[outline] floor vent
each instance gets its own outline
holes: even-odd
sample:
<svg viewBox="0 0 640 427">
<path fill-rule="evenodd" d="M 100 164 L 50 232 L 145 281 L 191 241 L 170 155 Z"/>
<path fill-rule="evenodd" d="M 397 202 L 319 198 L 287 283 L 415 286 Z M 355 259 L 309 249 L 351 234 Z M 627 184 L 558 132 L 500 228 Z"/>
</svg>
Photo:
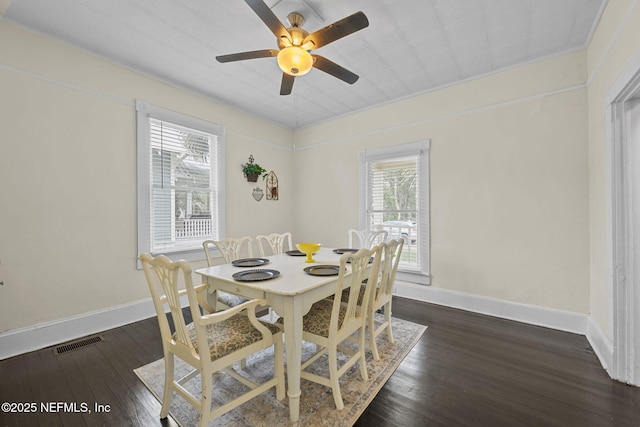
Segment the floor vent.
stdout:
<svg viewBox="0 0 640 427">
<path fill-rule="evenodd" d="M 72 341 L 59 345 L 54 348 L 54 354 L 57 355 L 63 354 L 100 342 L 105 341 L 101 335 L 94 335 L 87 337 Z"/>
</svg>

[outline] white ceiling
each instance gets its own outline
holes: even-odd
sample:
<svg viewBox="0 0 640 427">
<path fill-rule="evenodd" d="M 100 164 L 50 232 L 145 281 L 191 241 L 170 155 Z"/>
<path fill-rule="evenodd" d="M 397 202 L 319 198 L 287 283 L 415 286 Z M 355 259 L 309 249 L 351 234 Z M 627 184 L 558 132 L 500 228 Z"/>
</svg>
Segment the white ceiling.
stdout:
<svg viewBox="0 0 640 427">
<path fill-rule="evenodd" d="M 302 127 L 538 59 L 581 48 L 586 46 L 607 0 L 264 0 L 287 27 L 286 15 L 293 11 L 302 12 L 306 19 L 302 27 L 312 32 L 358 11 L 363 11 L 369 18 L 370 26 L 315 51 L 359 75 L 360 79 L 352 86 L 314 68 L 308 75 L 296 78 L 291 96 L 279 96 L 281 73 L 274 57 L 221 64 L 214 59 L 218 55 L 261 49 L 277 49 L 276 38 L 243 0 L 12 0 L 3 18 L 154 76 L 178 86 L 190 89 L 290 128 Z"/>
</svg>

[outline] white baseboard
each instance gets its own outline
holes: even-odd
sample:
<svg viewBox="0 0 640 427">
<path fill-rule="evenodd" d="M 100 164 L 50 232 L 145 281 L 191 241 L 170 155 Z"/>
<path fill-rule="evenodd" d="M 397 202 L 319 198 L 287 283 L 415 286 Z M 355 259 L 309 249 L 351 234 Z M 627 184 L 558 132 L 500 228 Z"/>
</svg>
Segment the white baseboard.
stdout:
<svg viewBox="0 0 640 427">
<path fill-rule="evenodd" d="M 599 359 L 604 369 L 613 377 L 611 371 L 613 355 L 613 345 L 603 332 L 597 323 L 590 318 L 588 322 L 586 336 L 592 348 Z"/>
<path fill-rule="evenodd" d="M 585 335 L 587 331 L 588 315 L 524 304 L 436 288 L 396 281 L 395 295 L 459 309 L 544 327 Z"/>
<path fill-rule="evenodd" d="M 153 304 L 150 298 L 145 300 L 97 311 L 86 313 L 81 315 L 36 325 L 30 327 L 11 330 L 0 334 L 0 360 L 21 354 L 59 344 L 68 341 L 145 319 L 156 315 Z"/>
<path fill-rule="evenodd" d="M 586 337 L 604 369 L 610 374 L 611 363 L 613 355 L 613 347 L 609 340 L 598 325 L 589 315 L 558 310 L 518 303 L 424 286 L 403 282 L 396 282 L 395 295 L 445 306 L 507 319 L 525 323 L 583 335 Z"/>
<path fill-rule="evenodd" d="M 0 333 L 0 360 L 63 343 L 72 340 L 118 327 L 156 316 L 155 308 L 150 297 L 143 300 L 108 308 L 54 321 L 23 328 L 16 329 Z M 188 297 L 184 294 L 180 299 L 183 307 L 188 306 Z"/>
</svg>

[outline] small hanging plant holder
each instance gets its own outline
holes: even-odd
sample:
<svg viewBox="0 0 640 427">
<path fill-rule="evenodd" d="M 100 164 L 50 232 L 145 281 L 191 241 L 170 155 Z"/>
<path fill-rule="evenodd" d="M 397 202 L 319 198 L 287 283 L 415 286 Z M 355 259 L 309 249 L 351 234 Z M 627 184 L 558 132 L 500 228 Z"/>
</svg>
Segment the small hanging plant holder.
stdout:
<svg viewBox="0 0 640 427">
<path fill-rule="evenodd" d="M 245 176 L 249 182 L 257 182 L 258 176 L 262 175 L 264 179 L 267 175 L 266 173 L 267 171 L 258 164 L 254 162 L 254 158 L 252 154 L 249 157 L 249 162 L 242 165 L 242 169 Z"/>
</svg>

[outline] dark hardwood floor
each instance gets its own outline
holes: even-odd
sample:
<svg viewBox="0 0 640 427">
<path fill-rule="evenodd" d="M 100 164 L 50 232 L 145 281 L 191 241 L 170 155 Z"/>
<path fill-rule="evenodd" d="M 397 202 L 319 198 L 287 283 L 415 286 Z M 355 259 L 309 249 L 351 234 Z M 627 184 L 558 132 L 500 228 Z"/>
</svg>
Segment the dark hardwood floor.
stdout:
<svg viewBox="0 0 640 427">
<path fill-rule="evenodd" d="M 394 299 L 394 316 L 427 325 L 427 331 L 357 422 L 359 426 L 640 426 L 640 389 L 612 381 L 601 367 L 585 337 L 415 301 Z M 0 413 L 0 426 L 177 426 L 171 418 L 161 423 L 159 419 L 160 404 L 133 373 L 133 369 L 163 357 L 156 318 L 146 320 L 104 332 L 105 341 L 58 356 L 49 348 L 0 361 L 0 401 L 18 403 L 76 402 L 79 412 Z M 95 403 L 109 406 L 108 412 L 95 412 Z M 82 412 L 83 401 L 92 412 Z"/>
</svg>

